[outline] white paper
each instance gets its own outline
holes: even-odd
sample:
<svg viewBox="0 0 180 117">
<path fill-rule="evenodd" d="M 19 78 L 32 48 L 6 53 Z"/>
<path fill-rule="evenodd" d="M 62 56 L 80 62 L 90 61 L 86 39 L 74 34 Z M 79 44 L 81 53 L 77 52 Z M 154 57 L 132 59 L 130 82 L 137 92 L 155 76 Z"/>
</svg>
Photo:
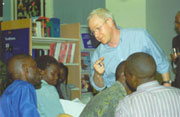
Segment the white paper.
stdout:
<svg viewBox="0 0 180 117">
<path fill-rule="evenodd" d="M 72 101 L 68 100 L 60 99 L 60 103 L 62 104 L 65 114 L 68 114 L 73 116 L 74 117 L 79 117 L 80 114 L 83 110 L 86 105 L 86 104 L 81 103 L 83 102 L 77 102 L 77 100 Z"/>
</svg>

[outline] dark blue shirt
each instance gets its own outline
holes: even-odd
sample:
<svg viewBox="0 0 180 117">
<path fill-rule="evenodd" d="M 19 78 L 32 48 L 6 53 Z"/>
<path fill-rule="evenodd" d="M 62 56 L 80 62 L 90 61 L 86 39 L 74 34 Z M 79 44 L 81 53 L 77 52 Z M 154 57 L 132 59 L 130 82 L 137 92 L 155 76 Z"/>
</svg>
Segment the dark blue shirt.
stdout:
<svg viewBox="0 0 180 117">
<path fill-rule="evenodd" d="M 6 90 L 4 92 L 0 100 L 0 117 L 39 117 L 39 114 L 37 110 L 37 102 L 36 93 L 34 87 L 29 83 L 25 81 L 21 80 L 15 80 L 12 84 L 8 86 Z"/>
</svg>

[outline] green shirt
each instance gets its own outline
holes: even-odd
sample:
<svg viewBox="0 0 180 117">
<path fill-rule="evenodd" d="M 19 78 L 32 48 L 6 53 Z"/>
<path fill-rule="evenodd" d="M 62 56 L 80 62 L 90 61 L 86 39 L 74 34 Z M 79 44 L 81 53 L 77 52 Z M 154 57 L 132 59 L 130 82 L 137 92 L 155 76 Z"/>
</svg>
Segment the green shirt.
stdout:
<svg viewBox="0 0 180 117">
<path fill-rule="evenodd" d="M 41 83 L 41 87 L 40 89 L 36 89 L 37 99 L 37 106 L 39 113 L 41 117 L 55 117 L 60 114 L 65 112 L 64 111 L 63 108 L 59 100 L 59 96 L 54 86 L 48 84 L 46 81 L 42 80 L 41 79 L 42 85 Z"/>
<path fill-rule="evenodd" d="M 103 90 L 91 99 L 86 106 L 82 112 L 80 116 L 81 117 L 113 117 L 115 112 L 116 107 L 119 101 L 127 95 L 126 91 L 122 84 L 118 81 L 116 81 L 112 86 Z"/>
</svg>

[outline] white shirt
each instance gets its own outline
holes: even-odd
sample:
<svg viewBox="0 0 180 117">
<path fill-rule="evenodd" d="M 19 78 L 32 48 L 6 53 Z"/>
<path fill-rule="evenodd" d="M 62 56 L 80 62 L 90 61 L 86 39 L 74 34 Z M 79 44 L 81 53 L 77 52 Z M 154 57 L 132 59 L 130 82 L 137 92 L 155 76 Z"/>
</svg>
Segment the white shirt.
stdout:
<svg viewBox="0 0 180 117">
<path fill-rule="evenodd" d="M 180 89 L 172 87 L 165 87 L 161 85 L 156 81 L 152 81 L 150 82 L 144 83 L 137 87 L 137 91 L 127 96 L 122 100 L 119 103 L 116 109 L 116 111 L 115 116 L 118 117 L 180 117 Z"/>
</svg>

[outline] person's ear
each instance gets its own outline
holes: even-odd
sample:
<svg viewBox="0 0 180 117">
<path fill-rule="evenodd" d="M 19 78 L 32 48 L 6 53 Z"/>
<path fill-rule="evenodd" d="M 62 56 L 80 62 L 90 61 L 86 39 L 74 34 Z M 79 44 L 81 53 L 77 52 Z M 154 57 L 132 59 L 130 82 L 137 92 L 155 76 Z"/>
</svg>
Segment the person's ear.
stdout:
<svg viewBox="0 0 180 117">
<path fill-rule="evenodd" d="M 40 73 L 41 79 L 43 79 L 43 77 L 44 77 L 46 73 L 45 70 L 42 70 L 38 68 L 38 69 Z"/>
<path fill-rule="evenodd" d="M 120 75 L 120 78 L 121 76 L 124 81 L 125 79 L 125 75 L 123 71 Z"/>
<path fill-rule="evenodd" d="M 122 83 L 124 83 L 126 79 L 125 78 L 124 72 L 122 72 L 118 78 L 116 79 Z"/>
<path fill-rule="evenodd" d="M 38 68 L 41 75 L 44 75 L 45 74 L 45 70 L 42 70 Z"/>
<path fill-rule="evenodd" d="M 131 78 L 132 78 L 133 88 L 136 89 L 139 84 L 139 82 L 138 78 L 134 75 L 132 75 Z"/>
<path fill-rule="evenodd" d="M 107 20 L 106 22 L 111 28 L 114 24 L 114 23 L 112 19 L 111 18 L 107 18 L 109 19 L 105 19 Z"/>
<path fill-rule="evenodd" d="M 22 76 L 20 77 L 24 78 L 21 80 L 26 80 L 27 82 L 28 73 L 29 75 L 28 65 L 26 64 L 22 64 L 21 70 L 21 74 Z"/>
</svg>

